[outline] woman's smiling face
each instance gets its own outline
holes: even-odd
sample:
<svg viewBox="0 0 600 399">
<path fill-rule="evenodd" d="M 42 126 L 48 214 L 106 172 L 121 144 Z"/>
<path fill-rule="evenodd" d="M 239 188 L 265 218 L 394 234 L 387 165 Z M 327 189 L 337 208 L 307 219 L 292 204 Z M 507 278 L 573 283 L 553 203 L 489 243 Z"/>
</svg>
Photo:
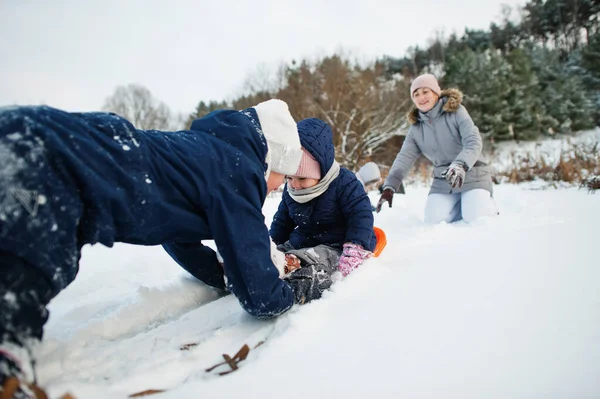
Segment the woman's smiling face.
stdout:
<svg viewBox="0 0 600 399">
<path fill-rule="evenodd" d="M 418 109 L 423 112 L 426 112 L 433 108 L 437 102 L 439 97 L 436 93 L 427 87 L 423 87 L 418 89 L 414 91 L 412 98 L 413 102 Z"/>
</svg>

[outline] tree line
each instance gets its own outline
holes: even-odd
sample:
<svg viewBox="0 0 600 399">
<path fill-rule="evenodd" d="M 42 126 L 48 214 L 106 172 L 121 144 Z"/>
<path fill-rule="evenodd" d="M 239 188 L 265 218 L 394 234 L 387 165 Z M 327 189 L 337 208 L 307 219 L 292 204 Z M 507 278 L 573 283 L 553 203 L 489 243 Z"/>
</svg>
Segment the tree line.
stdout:
<svg viewBox="0 0 600 399">
<path fill-rule="evenodd" d="M 542 136 L 588 129 L 600 124 L 600 0 L 531 0 L 521 8 L 503 7 L 502 19 L 485 30 L 466 29 L 461 35 L 453 34 L 447 37 L 438 32 L 426 46 L 410 47 L 402 57 L 384 55 L 367 65 L 352 61 L 349 56 L 335 54 L 313 61 L 301 60 L 282 65 L 276 73 L 251 75 L 246 78 L 247 92 L 229 101 L 200 101 L 183 126 L 187 128 L 192 120 L 220 108 L 244 109 L 270 98 L 279 98 L 287 102 L 295 119 L 317 117 L 329 123 L 333 130 L 337 159 L 346 167 L 354 169 L 370 160 L 390 166 L 408 128 L 404 115 L 412 106 L 409 90 L 411 79 L 428 71 L 438 76 L 442 88 L 457 87 L 464 93 L 464 103 L 485 139 L 491 143 L 507 140 L 534 140 Z M 168 118 L 162 118 L 162 125 L 135 125 L 140 128 L 171 128 Z M 164 105 L 155 100 L 137 103 L 151 105 L 164 116 Z M 114 109 L 109 102 L 126 95 L 115 92 L 104 108 L 131 117 Z M 129 86 L 130 91 L 141 87 Z"/>
</svg>

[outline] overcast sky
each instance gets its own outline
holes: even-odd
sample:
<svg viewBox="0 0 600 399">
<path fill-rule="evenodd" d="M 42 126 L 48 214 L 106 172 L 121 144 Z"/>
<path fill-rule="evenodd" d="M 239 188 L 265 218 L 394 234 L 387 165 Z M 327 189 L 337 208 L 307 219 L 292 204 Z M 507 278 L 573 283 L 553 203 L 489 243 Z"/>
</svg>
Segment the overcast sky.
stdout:
<svg viewBox="0 0 600 399">
<path fill-rule="evenodd" d="M 99 110 L 118 85 L 137 83 L 147 87 L 156 98 L 166 103 L 173 111 L 188 114 L 201 101 L 229 99 L 241 93 L 245 79 L 261 69 L 274 70 L 279 64 L 293 60 L 312 59 L 341 50 L 359 60 L 371 60 L 383 55 L 404 56 L 408 47 L 425 44 L 437 31 L 462 33 L 465 27 L 487 29 L 491 22 L 500 21 L 503 3 L 513 7 L 525 4 L 525 0 L 291 0 L 163 0 L 56 0 L 0 0 L 0 105 L 42 103 L 72 111 Z"/>
</svg>

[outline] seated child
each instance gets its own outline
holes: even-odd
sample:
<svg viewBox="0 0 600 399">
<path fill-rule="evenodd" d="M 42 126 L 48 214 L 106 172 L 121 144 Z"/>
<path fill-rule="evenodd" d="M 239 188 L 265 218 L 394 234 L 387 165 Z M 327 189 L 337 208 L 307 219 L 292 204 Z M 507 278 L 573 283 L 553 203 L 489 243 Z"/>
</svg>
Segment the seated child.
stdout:
<svg viewBox="0 0 600 399">
<path fill-rule="evenodd" d="M 381 180 L 381 175 L 380 170 L 377 164 L 373 162 L 367 162 L 356 172 L 356 176 L 363 186 L 366 192 L 368 193 L 373 185 L 378 184 Z M 371 210 L 373 211 L 377 210 L 375 206 L 371 205 Z"/>
<path fill-rule="evenodd" d="M 371 161 L 364 164 L 356 173 L 357 178 L 362 184 L 366 191 L 368 192 L 371 186 L 381 181 L 381 173 L 379 168 L 377 164 Z"/>
<path fill-rule="evenodd" d="M 292 176 L 286 176 L 286 183 L 280 204 L 271 224 L 270 235 L 280 251 L 287 253 L 288 266 L 294 262 L 294 257 L 299 258 L 301 267 L 284 276 L 287 282 L 298 288 L 298 295 L 302 295 L 307 301 L 320 297 L 323 291 L 331 285 L 331 275 L 338 269 L 345 276 L 361 265 L 364 259 L 370 256 L 375 247 L 376 240 L 373 228 L 374 219 L 369 199 L 363 186 L 354 173 L 335 162 L 335 153 L 331 128 L 324 121 L 314 118 L 302 120 L 298 124 L 298 131 L 303 151 L 301 163 L 296 173 Z"/>
</svg>

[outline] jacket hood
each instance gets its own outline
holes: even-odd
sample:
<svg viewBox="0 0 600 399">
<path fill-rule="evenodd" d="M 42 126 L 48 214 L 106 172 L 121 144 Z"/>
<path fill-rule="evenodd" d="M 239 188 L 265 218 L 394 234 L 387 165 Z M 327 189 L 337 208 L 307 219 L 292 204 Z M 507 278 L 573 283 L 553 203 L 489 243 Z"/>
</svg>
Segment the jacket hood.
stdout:
<svg viewBox="0 0 600 399">
<path fill-rule="evenodd" d="M 266 155 L 268 150 L 268 146 L 266 138 L 262 133 L 259 118 L 254 108 L 249 108 L 242 111 L 226 110 L 220 110 L 214 111 L 203 117 L 193 121 L 189 130 L 199 132 L 213 136 L 238 149 L 251 159 L 255 159 L 262 167 L 266 171 L 268 166 L 266 162 Z"/>
<path fill-rule="evenodd" d="M 333 143 L 333 135 L 330 126 L 325 122 L 316 118 L 309 118 L 298 122 L 297 127 L 301 145 L 316 159 L 320 166 L 321 176 L 325 176 L 331 167 L 335 159 L 335 151 Z"/>
<path fill-rule="evenodd" d="M 463 97 L 463 93 L 457 89 L 453 88 L 451 89 L 447 89 L 442 91 L 440 97 L 444 103 L 442 110 L 445 112 L 456 112 L 461 104 Z M 419 111 L 417 107 L 413 105 L 406 115 L 407 120 L 411 124 L 416 124 L 419 120 Z"/>
</svg>

